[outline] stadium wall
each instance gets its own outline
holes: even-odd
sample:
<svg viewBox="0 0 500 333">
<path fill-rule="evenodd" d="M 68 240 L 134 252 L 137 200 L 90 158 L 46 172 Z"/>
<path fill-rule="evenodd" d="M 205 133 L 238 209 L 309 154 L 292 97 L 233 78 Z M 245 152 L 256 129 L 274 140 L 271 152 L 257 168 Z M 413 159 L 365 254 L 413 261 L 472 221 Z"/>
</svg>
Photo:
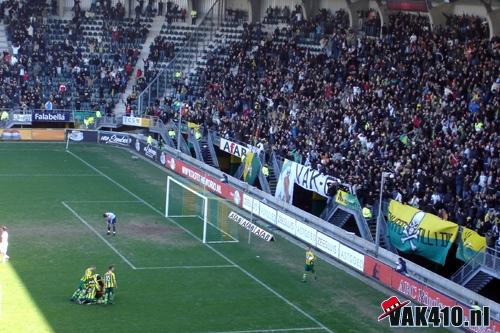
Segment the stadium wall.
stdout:
<svg viewBox="0 0 500 333">
<path fill-rule="evenodd" d="M 417 303 L 426 304 L 458 305 L 467 308 L 472 299 L 480 304 L 490 306 L 492 318 L 490 327 L 479 329 L 468 329 L 472 332 L 491 333 L 500 332 L 500 305 L 453 282 L 410 262 L 407 267 L 411 275 L 407 276 L 395 272 L 393 268 L 398 256 L 381 248 L 375 257 L 374 244 L 347 232 L 293 206 L 277 201 L 274 197 L 229 176 L 229 183 L 221 183 L 222 172 L 169 147 L 163 152 L 153 146 L 147 145 L 141 138 L 126 133 L 98 131 L 98 143 L 109 144 L 128 148 L 171 171 L 209 190 L 215 194 L 230 201 L 248 212 L 273 225 L 305 243 L 312 245 L 319 250 L 370 278 Z M 96 135 L 91 135 L 92 131 L 86 131 L 81 135 L 78 130 L 67 130 L 67 136 L 73 141 L 94 142 Z"/>
</svg>

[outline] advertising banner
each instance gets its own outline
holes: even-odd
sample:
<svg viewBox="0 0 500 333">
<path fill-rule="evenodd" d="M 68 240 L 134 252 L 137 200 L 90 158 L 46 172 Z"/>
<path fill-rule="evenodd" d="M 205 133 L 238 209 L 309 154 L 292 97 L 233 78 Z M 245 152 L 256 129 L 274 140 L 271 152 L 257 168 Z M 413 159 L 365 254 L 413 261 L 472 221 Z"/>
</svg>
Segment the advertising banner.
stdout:
<svg viewBox="0 0 500 333">
<path fill-rule="evenodd" d="M 1 140 L 12 141 L 10 140 L 17 141 L 27 141 L 32 139 L 31 130 L 32 129 L 3 129 L 5 130 L 0 129 L 0 136 Z"/>
<path fill-rule="evenodd" d="M 396 247 L 399 251 L 416 254 L 440 264 L 444 265 L 448 252 L 458 233 L 458 224 L 443 220 L 434 215 L 426 213 L 408 205 L 404 205 L 392 199 L 389 206 L 388 220 L 387 222 L 389 239 L 392 245 Z"/>
<path fill-rule="evenodd" d="M 32 119 L 32 115 L 30 114 L 13 114 L 12 116 L 12 120 L 15 122 L 22 122 L 31 123 Z"/>
<path fill-rule="evenodd" d="M 289 160 L 285 159 L 283 163 L 276 187 L 275 196 L 276 198 L 281 200 L 292 205 L 293 201 L 293 197 L 294 183 L 296 176 L 296 169 L 295 165 L 296 163 Z"/>
<path fill-rule="evenodd" d="M 64 141 L 65 139 L 65 131 L 62 129 L 44 129 L 38 130 L 33 128 L 31 132 L 32 140 L 37 141 Z"/>
<path fill-rule="evenodd" d="M 350 193 L 340 190 L 338 190 L 335 199 L 336 202 L 341 205 L 354 210 L 361 210 L 361 206 L 356 196 Z"/>
<path fill-rule="evenodd" d="M 457 258 L 465 262 L 467 262 L 474 256 L 479 252 L 484 252 L 486 247 L 486 238 L 480 235 L 475 231 L 465 227 L 463 227 L 461 235 L 458 241 L 458 246 L 456 254 Z"/>
<path fill-rule="evenodd" d="M 226 183 L 222 183 L 219 179 L 205 174 L 194 167 L 182 161 L 175 158 L 164 152 L 160 153 L 160 163 L 172 171 L 182 176 L 191 180 L 195 183 L 203 187 L 221 197 L 231 201 L 236 205 L 240 207 L 242 206 L 242 193 Z"/>
<path fill-rule="evenodd" d="M 152 145 L 151 145 L 139 140 L 140 139 L 136 138 L 134 140 L 133 138 L 134 144 L 134 149 L 141 154 L 146 157 L 154 161 L 158 161 L 159 159 L 159 153 L 157 148 Z"/>
<path fill-rule="evenodd" d="M 90 142 L 97 143 L 98 136 L 98 132 L 97 131 L 77 130 L 67 130 L 66 134 L 70 141 L 79 142 Z"/>
<path fill-rule="evenodd" d="M 272 234 L 259 227 L 243 217 L 233 211 L 231 211 L 228 216 L 229 219 L 237 223 L 242 227 L 248 230 L 253 234 L 266 241 L 269 242 L 274 240 L 274 238 Z"/>
<path fill-rule="evenodd" d="M 128 146 L 131 144 L 132 140 L 130 136 L 128 134 L 124 133 L 115 132 L 99 131 L 99 143 L 106 144 L 110 144 L 122 146 Z"/>
<path fill-rule="evenodd" d="M 32 121 L 35 122 L 69 122 L 71 117 L 71 112 L 46 112 L 34 111 L 32 114 Z"/>
<path fill-rule="evenodd" d="M 149 118 L 145 118 L 130 116 L 123 116 L 122 121 L 123 124 L 125 125 L 139 127 L 149 127 L 150 125 L 150 120 Z"/>
<path fill-rule="evenodd" d="M 364 274 L 376 280 L 382 284 L 396 291 L 415 302 L 428 306 L 437 306 L 441 307 L 458 305 L 465 309 L 464 313 L 468 315 L 468 305 L 464 305 L 452 298 L 438 291 L 431 287 L 399 273 L 394 270 L 395 269 L 367 255 L 364 257 Z M 466 329 L 471 332 L 492 333 L 500 332 L 500 322 L 491 318 L 489 327 L 472 327 Z"/>
</svg>

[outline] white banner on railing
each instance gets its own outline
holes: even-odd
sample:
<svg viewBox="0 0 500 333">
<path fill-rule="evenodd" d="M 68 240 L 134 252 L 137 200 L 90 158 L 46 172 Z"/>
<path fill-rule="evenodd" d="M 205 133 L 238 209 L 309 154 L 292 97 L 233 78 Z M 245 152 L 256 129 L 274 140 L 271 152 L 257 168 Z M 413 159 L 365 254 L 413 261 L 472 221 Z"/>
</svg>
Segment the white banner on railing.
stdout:
<svg viewBox="0 0 500 333">
<path fill-rule="evenodd" d="M 253 211 L 253 203 L 254 199 L 249 195 L 245 193 L 243 195 L 243 199 L 242 206 L 246 211 L 251 212 Z"/>
<path fill-rule="evenodd" d="M 242 227 L 248 230 L 255 235 L 267 241 L 272 241 L 274 237 L 273 236 L 272 234 L 259 227 L 243 217 L 236 213 L 232 211 L 231 211 L 228 216 L 229 219 L 237 223 Z"/>
<path fill-rule="evenodd" d="M 221 138 L 220 141 L 220 149 L 232 155 L 236 156 L 240 158 L 244 155 L 245 157 L 248 152 L 259 153 L 260 149 L 254 146 L 248 144 L 246 145 L 242 145 L 223 138 Z"/>
<path fill-rule="evenodd" d="M 261 203 L 260 204 L 260 210 L 259 217 L 268 222 L 274 224 L 276 224 L 276 217 L 277 211 L 273 208 L 265 204 Z"/>
<path fill-rule="evenodd" d="M 296 232 L 296 220 L 281 212 L 278 212 L 277 217 L 277 226 L 282 229 L 286 231 L 292 235 L 295 236 Z"/>
<path fill-rule="evenodd" d="M 340 244 L 339 250 L 339 254 L 338 259 L 362 272 L 364 271 L 364 255 L 355 251 L 348 247 L 342 244 Z"/>
<path fill-rule="evenodd" d="M 336 240 L 319 232 L 317 232 L 317 239 L 316 244 L 317 248 L 318 248 L 324 252 L 336 258 L 340 257 L 339 256 L 339 251 L 340 243 Z"/>
<path fill-rule="evenodd" d="M 296 224 L 296 237 L 312 245 L 316 245 L 317 239 L 317 230 L 301 222 L 297 221 Z"/>
</svg>

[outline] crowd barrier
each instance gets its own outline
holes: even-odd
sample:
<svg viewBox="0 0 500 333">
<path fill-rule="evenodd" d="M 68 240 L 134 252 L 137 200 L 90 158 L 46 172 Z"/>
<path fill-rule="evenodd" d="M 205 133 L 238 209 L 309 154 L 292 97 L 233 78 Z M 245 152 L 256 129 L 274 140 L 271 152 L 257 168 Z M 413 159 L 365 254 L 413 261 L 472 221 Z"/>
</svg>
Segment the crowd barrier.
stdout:
<svg viewBox="0 0 500 333">
<path fill-rule="evenodd" d="M 275 209 L 267 202 L 251 195 L 248 190 L 237 188 L 187 162 L 179 157 L 179 152 L 162 151 L 153 145 L 149 145 L 138 137 L 126 133 L 103 131 L 90 131 L 70 130 L 67 137 L 72 141 L 107 144 L 125 147 L 138 153 L 148 159 L 204 188 L 222 198 L 229 200 L 235 205 L 260 218 L 265 221 L 274 225 L 286 233 L 293 236 L 351 267 L 362 274 L 377 281 L 381 284 L 417 303 L 430 306 L 434 305 L 445 306 L 460 306 L 467 310 L 469 305 L 435 289 L 429 284 L 416 280 L 410 276 L 403 275 L 395 271 L 393 267 L 373 256 L 357 251 L 323 231 L 319 230 L 281 210 Z M 488 327 L 467 328 L 469 332 L 484 333 L 500 333 L 500 320 L 497 308 L 492 308 L 492 316 Z M 463 287 L 456 285 L 458 289 Z"/>
</svg>

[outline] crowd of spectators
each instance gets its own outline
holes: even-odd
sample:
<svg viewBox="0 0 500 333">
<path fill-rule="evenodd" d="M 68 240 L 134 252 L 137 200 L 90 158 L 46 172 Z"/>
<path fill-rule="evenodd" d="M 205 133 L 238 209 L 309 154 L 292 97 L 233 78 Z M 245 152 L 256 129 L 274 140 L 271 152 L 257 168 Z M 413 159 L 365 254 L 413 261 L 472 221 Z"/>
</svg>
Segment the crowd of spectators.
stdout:
<svg viewBox="0 0 500 333">
<path fill-rule="evenodd" d="M 266 11 L 266 14 L 263 21 L 264 24 L 280 24 L 278 23 L 289 24 L 295 21 L 303 21 L 303 10 L 300 5 L 296 5 L 294 9 L 295 10 L 291 10 L 289 6 L 280 7 L 276 6 L 276 7 L 269 6 Z"/>
<path fill-rule="evenodd" d="M 20 108 L 24 110 L 49 108 L 54 109 L 98 110 L 111 114 L 114 105 L 125 90 L 128 78 L 132 72 L 148 31 L 145 25 L 138 21 L 126 23 L 112 20 L 96 20 L 87 17 L 87 13 L 80 11 L 78 1 L 74 7 L 74 16 L 72 20 L 48 19 L 46 11 L 49 6 L 42 0 L 14 1 L 10 0 L 3 3 L 9 11 L 9 15 L 5 19 L 9 39 L 12 44 L 12 52 L 4 52 L 0 65 L 0 107 Z"/>
<path fill-rule="evenodd" d="M 363 10 L 358 11 L 358 25 L 361 29 L 367 36 L 374 37 L 379 37 L 381 28 L 381 20 L 378 11 L 370 9 L 365 11 Z"/>
<path fill-rule="evenodd" d="M 186 118 L 218 131 L 221 135 L 253 144 L 262 143 L 282 156 L 311 166 L 351 184 L 363 205 L 374 204 L 377 199 L 381 172 L 389 170 L 394 176 L 386 180 L 385 196 L 399 200 L 485 234 L 497 223 L 500 198 L 498 120 L 500 105 L 499 38 L 486 39 L 484 26 L 474 17 L 450 17 L 447 25 L 432 31 L 427 16 L 398 13 L 390 16 L 388 25 L 382 28 L 382 38 L 366 38 L 347 29 L 337 14 L 327 16 L 326 22 L 316 17 L 315 32 L 318 25 L 328 23 L 333 29 L 320 38 L 325 52 L 312 54 L 299 47 L 297 41 L 302 33 L 291 28 L 286 31 L 296 37 L 284 44 L 278 38 L 283 32 L 280 28 L 269 38 L 258 33 L 258 26 L 246 24 L 242 41 L 218 50 L 199 77 L 202 95 L 189 96 L 191 107 Z M 180 84 L 177 91 L 189 92 L 191 87 Z"/>
</svg>

